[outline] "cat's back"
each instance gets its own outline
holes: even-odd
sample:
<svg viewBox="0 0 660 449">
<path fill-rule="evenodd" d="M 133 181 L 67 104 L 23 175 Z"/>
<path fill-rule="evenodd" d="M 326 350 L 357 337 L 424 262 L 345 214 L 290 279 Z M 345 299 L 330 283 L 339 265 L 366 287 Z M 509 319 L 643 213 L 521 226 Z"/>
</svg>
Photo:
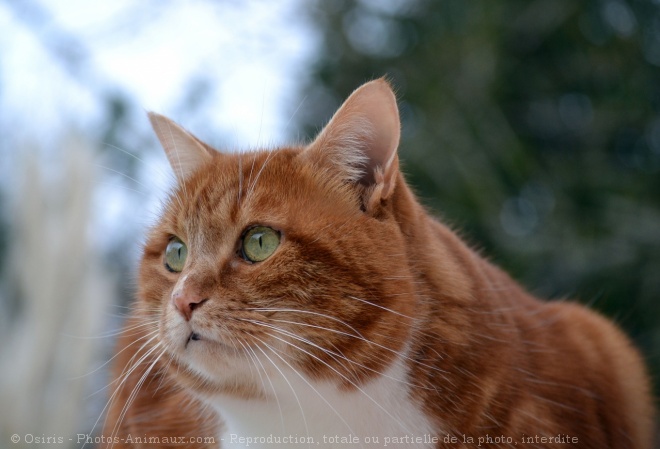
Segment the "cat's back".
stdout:
<svg viewBox="0 0 660 449">
<path fill-rule="evenodd" d="M 506 273 L 469 248 L 452 230 L 430 218 L 424 242 L 426 252 L 439 255 L 417 263 L 417 269 L 426 273 L 424 280 L 430 287 L 420 292 L 427 298 L 426 322 L 416 338 L 418 354 L 429 354 L 429 347 L 450 355 L 452 366 L 439 359 L 436 366 L 458 390 L 479 393 L 467 395 L 459 402 L 452 402 L 450 396 L 437 398 L 433 404 L 427 403 L 445 421 L 438 424 L 457 434 L 472 434 L 476 438 L 489 433 L 507 435 L 522 443 L 555 448 L 554 442 L 543 444 L 543 437 L 562 435 L 578 439 L 574 447 L 595 448 L 651 448 L 654 435 L 654 408 L 649 380 L 642 357 L 626 335 L 612 321 L 575 302 L 541 300 L 529 294 Z M 412 367 L 413 375 L 423 378 L 431 374 L 425 367 Z M 422 246 L 413 244 L 417 254 Z M 562 441 L 555 447 L 566 447 Z"/>
<path fill-rule="evenodd" d="M 516 431 L 536 439 L 536 435 L 552 435 L 560 431 L 577 443 L 575 447 L 596 448 L 651 448 L 654 431 L 654 409 L 649 378 L 641 355 L 618 326 L 598 313 L 574 302 L 538 300 L 523 292 L 512 295 L 506 303 L 518 340 L 505 344 L 517 354 L 509 382 L 520 391 L 517 418 L 520 422 Z"/>
<path fill-rule="evenodd" d="M 652 446 L 654 430 L 654 409 L 649 379 L 641 355 L 628 338 L 616 325 L 599 314 L 576 303 L 564 302 L 551 302 L 540 305 L 538 316 L 533 319 L 525 317 L 524 332 L 537 342 L 536 348 L 532 346 L 529 352 L 532 362 L 540 367 L 557 385 L 545 385 L 544 396 L 565 406 L 554 408 L 562 421 L 569 421 L 571 416 L 582 421 L 587 416 L 591 418 L 591 427 L 584 424 L 582 431 L 589 441 L 584 441 L 585 447 L 643 448 Z"/>
</svg>

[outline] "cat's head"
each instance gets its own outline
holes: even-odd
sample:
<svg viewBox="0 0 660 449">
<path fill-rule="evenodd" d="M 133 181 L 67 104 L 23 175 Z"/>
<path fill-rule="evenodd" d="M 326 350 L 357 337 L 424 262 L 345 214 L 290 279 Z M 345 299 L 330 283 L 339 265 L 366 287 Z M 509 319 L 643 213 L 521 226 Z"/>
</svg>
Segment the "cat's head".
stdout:
<svg viewBox="0 0 660 449">
<path fill-rule="evenodd" d="M 173 372 L 182 383 L 201 392 L 219 392 L 250 396 L 265 394 L 259 370 L 295 370 L 311 380 L 327 380 L 349 389 L 385 371 L 405 345 L 414 313 L 413 286 L 396 197 L 404 187 L 398 167 L 397 148 L 401 131 L 395 96 L 385 80 L 375 80 L 354 91 L 311 145 L 245 153 L 219 153 L 164 117 L 150 113 L 151 122 L 176 175 L 177 185 L 146 243 L 140 269 L 139 302 L 144 319 L 158 323 L 158 340 L 172 358 Z"/>
</svg>

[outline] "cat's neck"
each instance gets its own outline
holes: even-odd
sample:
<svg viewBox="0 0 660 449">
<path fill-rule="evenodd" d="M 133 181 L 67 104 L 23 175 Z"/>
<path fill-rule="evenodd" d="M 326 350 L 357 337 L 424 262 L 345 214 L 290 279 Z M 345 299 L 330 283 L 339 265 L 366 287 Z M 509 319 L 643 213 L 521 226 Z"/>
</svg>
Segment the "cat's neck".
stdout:
<svg viewBox="0 0 660 449">
<path fill-rule="evenodd" d="M 471 248 L 452 230 L 438 221 L 419 203 L 401 175 L 400 175 L 390 203 L 386 207 L 387 212 L 394 215 L 407 242 L 409 263 L 418 277 L 418 283 L 427 286 L 426 290 L 458 304 L 482 307 L 499 307 L 513 299 L 517 307 L 538 305 L 537 301 L 506 273 L 491 263 Z"/>
<path fill-rule="evenodd" d="M 225 395 L 212 398 L 210 404 L 223 416 L 225 424 L 221 439 L 224 448 L 250 447 L 259 448 L 271 447 L 276 444 L 291 448 L 364 448 L 384 445 L 384 435 L 392 437 L 410 435 L 419 436 L 432 435 L 430 421 L 416 404 L 410 401 L 407 388 L 408 374 L 406 359 L 409 355 L 407 348 L 388 370 L 381 376 L 351 391 L 338 390 L 336 383 L 310 380 L 289 367 L 282 367 L 268 376 L 267 397 L 256 400 L 247 400 Z M 404 448 L 430 448 L 432 441 L 410 441 L 395 446 Z M 263 360 L 264 367 L 268 366 L 268 360 Z M 380 441 L 372 440 L 379 437 Z"/>
</svg>

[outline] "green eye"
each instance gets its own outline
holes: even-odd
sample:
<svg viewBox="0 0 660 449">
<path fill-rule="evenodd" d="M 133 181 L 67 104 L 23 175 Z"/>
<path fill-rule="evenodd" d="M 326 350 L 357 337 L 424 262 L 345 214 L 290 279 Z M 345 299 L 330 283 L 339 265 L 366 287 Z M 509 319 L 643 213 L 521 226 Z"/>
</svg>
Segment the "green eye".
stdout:
<svg viewBox="0 0 660 449">
<path fill-rule="evenodd" d="M 174 272 L 181 272 L 184 266 L 187 256 L 187 247 L 180 239 L 175 237 L 171 240 L 167 246 L 165 254 L 165 262 L 167 270 Z"/>
<path fill-rule="evenodd" d="M 271 256 L 277 248 L 280 242 L 280 234 L 271 228 L 263 226 L 258 226 L 248 230 L 242 240 L 242 254 L 245 259 L 251 262 L 260 262 Z"/>
</svg>

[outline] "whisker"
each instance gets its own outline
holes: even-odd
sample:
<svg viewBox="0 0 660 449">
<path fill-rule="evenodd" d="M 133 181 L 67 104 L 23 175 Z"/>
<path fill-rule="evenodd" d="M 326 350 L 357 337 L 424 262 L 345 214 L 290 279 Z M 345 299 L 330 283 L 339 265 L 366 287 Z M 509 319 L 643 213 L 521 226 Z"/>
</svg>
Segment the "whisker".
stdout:
<svg viewBox="0 0 660 449">
<path fill-rule="evenodd" d="M 357 338 L 368 343 L 404 358 L 412 361 L 418 363 L 417 361 L 406 356 L 393 349 L 367 339 L 363 337 L 359 337 L 340 331 L 333 329 L 320 326 L 303 323 L 292 322 L 287 320 L 272 320 L 270 321 L 315 328 L 323 330 L 353 338 Z M 335 355 L 351 363 L 387 378 L 404 384 L 408 386 L 430 390 L 437 391 L 437 388 L 430 388 L 400 380 L 346 357 L 343 353 L 338 354 L 334 352 L 315 344 L 310 341 L 305 340 L 303 341 L 324 351 L 330 355 Z M 287 332 L 288 335 L 295 338 L 301 337 L 294 333 L 281 329 L 282 331 Z M 419 363 L 422 367 L 426 365 Z M 431 368 L 435 367 L 427 366 Z"/>
<path fill-rule="evenodd" d="M 406 318 L 413 320 L 414 320 L 414 318 L 396 311 L 363 299 L 354 296 L 348 295 L 347 297 L 361 302 L 367 304 L 368 304 L 381 309 L 397 315 Z"/>
<path fill-rule="evenodd" d="M 128 349 L 128 348 L 142 340 L 152 335 L 156 334 L 158 331 L 157 329 L 133 341 L 115 354 L 108 360 L 98 367 L 92 371 L 83 375 L 75 377 L 70 380 L 80 379 L 88 376 L 98 371 L 111 362 L 122 353 Z M 111 383 L 89 395 L 88 399 L 93 396 L 108 388 L 112 383 Z M 148 341 L 152 341 L 154 337 Z"/>
<path fill-rule="evenodd" d="M 115 145 L 111 144 L 107 142 L 102 142 L 103 145 L 110 148 L 117 150 L 131 157 L 149 167 L 157 171 L 157 167 L 151 165 L 147 163 L 147 162 L 136 155 Z"/>
<path fill-rule="evenodd" d="M 266 358 L 270 361 L 273 366 L 281 375 L 291 390 L 298 405 L 300 410 L 308 440 L 309 441 L 310 434 L 309 433 L 309 429 L 305 414 L 302 405 L 298 396 L 295 390 L 284 373 L 281 370 L 269 356 L 265 352 L 261 347 L 257 345 L 257 349 L 259 349 Z"/>
<path fill-rule="evenodd" d="M 133 192 L 137 193 L 141 195 L 146 196 L 149 194 L 140 190 L 134 189 L 124 185 L 120 184 L 114 184 L 106 182 L 99 182 L 98 185 L 100 185 L 115 188 L 119 188 Z"/>
<path fill-rule="evenodd" d="M 120 375 L 107 386 L 104 389 L 115 383 L 117 384 L 112 394 L 101 411 L 90 432 L 93 433 L 100 420 L 110 405 L 114 403 L 120 390 L 132 372 L 134 372 L 143 361 L 156 350 L 157 346 L 151 348 L 135 363 L 131 365 L 131 361 L 135 358 L 140 351 L 154 339 L 158 336 L 154 336 L 142 345 L 135 354 L 129 361 Z M 80 448 L 83 449 L 87 445 L 86 441 Z M 106 415 L 106 423 L 108 417 Z"/>
<path fill-rule="evenodd" d="M 252 193 L 256 187 L 256 185 L 263 171 L 269 162 L 276 152 L 274 151 L 270 151 L 267 156 L 261 168 L 257 174 L 251 186 L 246 194 L 246 197 L 249 197 Z"/>
<path fill-rule="evenodd" d="M 322 329 L 345 336 L 362 340 L 369 344 L 398 355 L 409 361 L 442 374 L 442 376 L 446 381 L 451 382 L 443 375 L 450 372 L 422 362 L 404 354 L 400 354 L 399 352 L 381 344 L 375 342 L 366 338 L 353 327 L 343 321 L 332 316 L 311 311 L 292 309 L 270 308 L 250 308 L 246 310 L 265 311 L 274 311 L 291 312 L 316 315 L 327 318 L 345 325 L 358 334 L 356 335 L 343 332 L 338 330 L 305 323 L 293 322 L 289 322 L 285 320 L 275 320 L 271 318 L 266 318 L 271 321 L 282 321 L 291 324 L 317 328 Z M 438 354 L 439 358 L 443 357 L 439 354 Z"/>
<path fill-rule="evenodd" d="M 123 334 L 129 331 L 143 327 L 151 325 L 158 324 L 156 320 L 152 322 L 146 322 L 138 324 L 133 326 L 127 327 L 123 327 L 119 329 L 105 333 L 93 336 L 78 336 L 66 333 L 61 333 L 62 336 L 70 338 L 87 340 L 88 339 L 105 339 Z M 139 333 L 138 331 L 134 334 L 127 334 L 127 336 L 131 336 Z"/>
<path fill-rule="evenodd" d="M 165 379 L 165 375 L 169 369 L 174 359 L 174 355 L 170 355 L 168 362 L 156 373 L 160 373 L 164 374 L 160 377 L 159 383 L 156 388 L 154 392 L 154 395 L 159 391 L 162 386 Z"/>
<path fill-rule="evenodd" d="M 114 438 L 118 435 L 120 427 L 130 407 L 134 401 L 141 387 L 155 365 L 166 351 L 164 348 L 159 355 L 155 359 L 143 374 L 133 389 L 128 399 L 121 412 L 116 424 L 115 423 L 115 428 L 111 434 Z M 161 346 L 160 342 L 153 347 L 151 352 L 156 352 L 154 351 Z"/>
<path fill-rule="evenodd" d="M 380 404 L 354 382 L 338 371 L 327 363 L 316 356 L 292 343 L 280 338 L 273 334 L 269 334 L 270 336 L 279 340 L 286 344 L 295 348 L 301 351 L 314 358 L 325 365 L 332 370 L 338 375 L 348 382 L 353 386 L 378 407 L 390 417 L 393 421 L 397 422 L 404 431 L 409 434 L 412 433 L 410 430 L 405 427 Z M 262 342 L 272 350 L 270 351 L 275 351 L 280 352 L 266 344 L 263 340 Z"/>
<path fill-rule="evenodd" d="M 284 308 L 248 308 L 245 310 L 258 311 L 263 311 L 286 312 L 290 312 L 308 314 L 314 315 L 329 319 L 333 321 L 337 322 L 347 327 L 353 331 L 358 336 L 364 338 L 360 332 L 352 326 L 344 321 L 330 315 L 325 314 L 317 312 L 305 310 L 292 309 Z"/>
<path fill-rule="evenodd" d="M 96 163 L 94 165 L 100 168 L 113 172 L 134 182 L 139 185 L 148 189 L 150 188 L 136 179 L 124 173 L 112 168 Z M 139 193 L 143 193 L 145 192 L 141 192 Z"/>
<path fill-rule="evenodd" d="M 331 356 L 337 362 L 337 357 L 348 362 L 353 365 L 357 366 L 386 378 L 411 387 L 432 391 L 438 391 L 437 387 L 427 387 L 423 385 L 410 383 L 400 379 L 393 377 L 375 369 L 369 367 L 345 356 L 344 354 L 335 352 L 316 344 L 310 340 L 288 331 L 279 327 L 270 325 L 266 323 L 254 320 L 246 320 L 254 324 L 263 326 L 307 344 L 316 348 Z M 379 346 L 392 352 L 403 358 L 406 358 L 406 356 L 390 348 L 378 345 Z M 344 334 L 351 337 L 356 337 L 349 334 Z M 300 323 L 290 323 L 293 324 L 302 324 Z M 333 329 L 326 329 L 331 331 Z"/>
<path fill-rule="evenodd" d="M 246 353 L 251 359 L 254 364 L 258 375 L 262 384 L 265 393 L 266 387 L 263 377 L 265 376 L 269 383 L 279 411 L 282 429 L 283 434 L 285 431 L 284 416 L 278 396 L 271 379 L 262 363 L 259 359 L 257 355 L 251 347 L 238 339 L 239 344 L 243 347 Z M 264 376 L 261 375 L 261 373 L 257 364 L 260 365 L 262 370 L 264 371 Z"/>
<path fill-rule="evenodd" d="M 237 201 L 237 205 L 240 206 L 241 202 L 241 197 L 243 186 L 243 180 L 242 159 L 242 153 L 238 153 L 238 165 L 239 183 L 238 196 Z"/>
<path fill-rule="evenodd" d="M 252 158 L 252 162 L 250 172 L 248 176 L 248 178 L 247 185 L 250 186 L 251 185 L 252 177 L 256 160 L 256 157 L 258 153 L 254 152 L 252 153 L 251 154 Z"/>
<path fill-rule="evenodd" d="M 278 354 L 278 350 L 272 347 L 262 340 L 257 337 L 254 337 L 258 340 L 263 344 L 270 349 L 272 353 L 278 357 L 284 363 L 310 387 L 328 406 L 337 416 L 341 421 L 347 428 L 350 434 L 356 435 L 355 431 L 351 427 L 345 420 L 342 416 L 318 390 L 301 374 L 289 363 L 281 356 Z M 361 442 L 361 447 L 364 447 Z"/>
<path fill-rule="evenodd" d="M 286 130 L 296 115 L 299 110 L 306 100 L 308 96 L 309 95 L 305 95 L 287 122 L 284 127 L 284 130 Z"/>
</svg>

